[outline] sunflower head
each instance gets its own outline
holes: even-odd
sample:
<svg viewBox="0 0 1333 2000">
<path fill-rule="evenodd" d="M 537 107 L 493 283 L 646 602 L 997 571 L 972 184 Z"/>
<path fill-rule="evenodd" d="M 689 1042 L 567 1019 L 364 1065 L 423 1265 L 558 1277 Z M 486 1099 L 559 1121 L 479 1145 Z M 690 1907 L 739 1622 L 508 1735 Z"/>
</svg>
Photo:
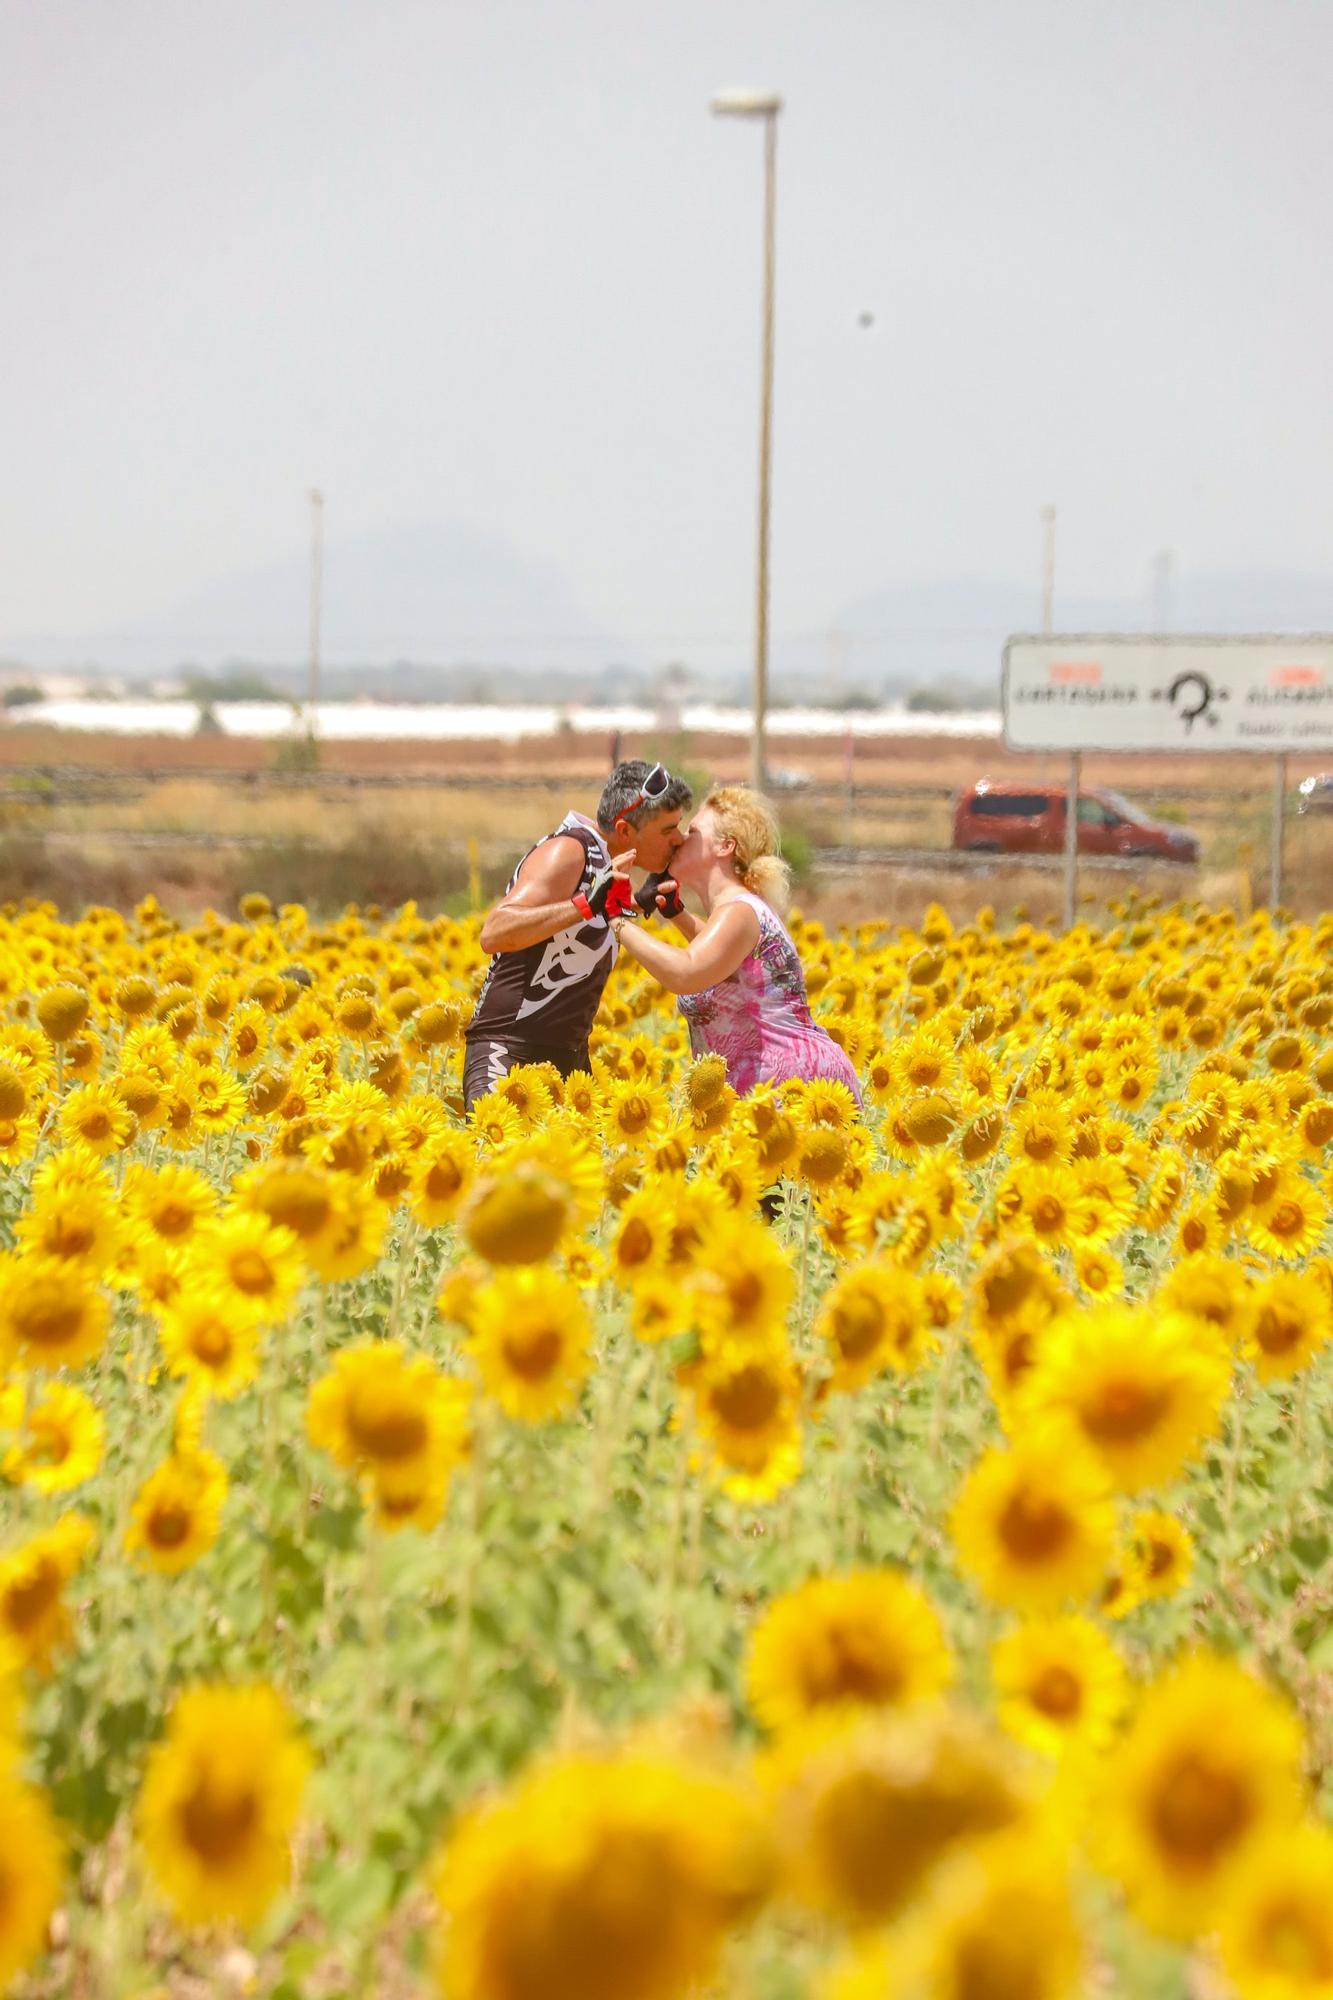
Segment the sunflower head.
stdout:
<svg viewBox="0 0 1333 2000">
<path fill-rule="evenodd" d="M 996 1642 L 991 1653 L 991 1670 L 1000 1721 L 1013 1735 L 1043 1754 L 1061 1756 L 1070 1748 L 1103 1750 L 1110 1742 L 1128 1700 L 1129 1685 L 1124 1666 L 1101 1628 L 1085 1617 L 1075 1615 L 1020 1624 Z"/>
<path fill-rule="evenodd" d="M 566 1413 L 575 1402 L 591 1365 L 591 1327 L 580 1291 L 574 1281 L 543 1266 L 498 1270 L 490 1283 L 479 1288 L 469 1307 L 470 1351 L 486 1391 L 510 1418 L 537 1423 Z"/>
<path fill-rule="evenodd" d="M 177 1574 L 196 1562 L 215 1542 L 228 1489 L 227 1475 L 221 1460 L 210 1451 L 197 1447 L 174 1451 L 141 1485 L 132 1509 L 125 1547 L 141 1562 L 161 1574 Z"/>
<path fill-rule="evenodd" d="M 45 1795 L 6 1770 L 0 1771 L 0 1986 L 9 1991 L 14 1980 L 45 1949 L 50 1921 L 60 1897 L 65 1859 L 61 1840 Z"/>
<path fill-rule="evenodd" d="M 38 996 L 36 1007 L 37 1019 L 49 1040 L 57 1045 L 64 1044 L 77 1034 L 87 1020 L 90 1008 L 90 996 L 84 988 L 66 981 L 47 988 Z"/>
<path fill-rule="evenodd" d="M 509 1266 L 541 1263 L 556 1251 L 572 1219 L 572 1205 L 565 1184 L 538 1161 L 515 1156 L 498 1160 L 493 1168 L 479 1177 L 471 1189 L 462 1218 L 464 1232 L 473 1251 L 494 1265 Z"/>
<path fill-rule="evenodd" d="M 783 1739 L 762 1770 L 772 1800 L 785 1888 L 800 1902 L 857 1929 L 890 1922 L 908 1905 L 950 1853 L 970 1843 L 1029 1823 L 1034 1808 L 1031 1781 L 1016 1749 L 965 1712 L 932 1702 L 903 1711 L 871 1714 L 838 1722 L 812 1721 Z"/>
<path fill-rule="evenodd" d="M 978 1460 L 964 1482 L 953 1511 L 952 1529 L 959 1560 L 991 1602 L 1019 1610 L 1041 1613 L 1060 1609 L 1072 1599 L 1085 1597 L 1097 1586 L 1106 1568 L 1114 1537 L 1115 1517 L 1107 1476 L 1100 1462 L 1074 1432 L 1050 1421 L 1026 1427 L 1008 1450 L 991 1448 Z"/>
<path fill-rule="evenodd" d="M 844 1576 L 816 1578 L 772 1604 L 752 1635 L 747 1671 L 750 1706 L 769 1729 L 779 1733 L 816 1716 L 852 1710 L 895 1708 L 938 1694 L 952 1677 L 952 1664 L 940 1623 L 928 1599 L 904 1577 L 890 1570 L 862 1570 Z"/>
<path fill-rule="evenodd" d="M 1194 1653 L 1150 1686 L 1114 1762 L 1107 1767 L 1096 1825 L 1106 1867 L 1124 1884 L 1135 1912 L 1153 1928 L 1183 1939 L 1212 1926 L 1267 1836 L 1294 1823 L 1300 1804 L 1301 1729 L 1288 1704 L 1233 1661 Z"/>
<path fill-rule="evenodd" d="M 231 1687 L 194 1684 L 177 1696 L 163 1740 L 150 1754 L 138 1805 L 139 1834 L 152 1875 L 182 1922 L 204 1924 L 232 1918 L 253 1923 L 290 1876 L 290 1834 L 300 1806 L 310 1761 L 279 1695 L 267 1686 Z"/>
</svg>

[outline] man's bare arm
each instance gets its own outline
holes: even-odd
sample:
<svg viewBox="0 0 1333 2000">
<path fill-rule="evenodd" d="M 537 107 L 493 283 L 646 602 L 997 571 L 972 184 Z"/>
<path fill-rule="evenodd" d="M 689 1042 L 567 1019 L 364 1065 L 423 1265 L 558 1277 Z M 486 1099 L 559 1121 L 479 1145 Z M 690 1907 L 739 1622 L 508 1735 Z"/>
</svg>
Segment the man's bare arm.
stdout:
<svg viewBox="0 0 1333 2000">
<path fill-rule="evenodd" d="M 513 888 L 485 917 L 479 939 L 482 949 L 490 954 L 523 950 L 583 921 L 572 899 L 584 871 L 584 848 L 573 836 L 560 835 L 543 842 L 524 861 Z"/>
</svg>

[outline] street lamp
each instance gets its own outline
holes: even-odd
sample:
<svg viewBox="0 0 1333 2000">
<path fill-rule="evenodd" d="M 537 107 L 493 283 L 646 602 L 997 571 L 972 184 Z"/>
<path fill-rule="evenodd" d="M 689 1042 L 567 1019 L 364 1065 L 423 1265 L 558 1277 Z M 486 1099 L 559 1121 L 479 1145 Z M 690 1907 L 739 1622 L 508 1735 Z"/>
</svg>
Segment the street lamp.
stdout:
<svg viewBox="0 0 1333 2000">
<path fill-rule="evenodd" d="M 752 784 L 761 790 L 766 782 L 765 730 L 767 703 L 769 594 L 769 540 L 773 375 L 776 152 L 777 117 L 783 106 L 779 94 L 732 87 L 716 93 L 710 106 L 715 115 L 764 120 L 765 191 L 763 231 L 763 301 L 755 659 L 754 670 L 754 716 L 752 754 Z"/>
<path fill-rule="evenodd" d="M 311 489 L 308 496 L 311 508 L 311 551 L 308 665 L 307 736 L 313 743 L 317 732 L 317 707 L 320 689 L 320 652 L 323 555 L 323 518 L 324 496 L 320 489 Z"/>
</svg>

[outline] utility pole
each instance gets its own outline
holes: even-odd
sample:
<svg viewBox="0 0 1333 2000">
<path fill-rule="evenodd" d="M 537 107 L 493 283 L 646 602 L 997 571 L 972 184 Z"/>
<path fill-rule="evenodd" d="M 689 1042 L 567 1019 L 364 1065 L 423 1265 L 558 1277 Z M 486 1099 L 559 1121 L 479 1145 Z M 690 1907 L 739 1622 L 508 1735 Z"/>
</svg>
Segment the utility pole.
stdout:
<svg viewBox="0 0 1333 2000">
<path fill-rule="evenodd" d="M 1155 635 L 1166 634 L 1171 628 L 1172 604 L 1172 589 L 1174 577 L 1174 553 L 1168 549 L 1159 552 L 1153 561 L 1152 628 Z"/>
<path fill-rule="evenodd" d="M 778 93 L 730 88 L 714 95 L 711 108 L 716 115 L 758 119 L 764 124 L 763 278 L 757 568 L 752 757 L 752 785 L 762 790 L 767 774 L 765 739 L 768 699 L 769 606 L 769 554 L 773 383 L 776 171 L 777 120 L 783 104 Z"/>
<path fill-rule="evenodd" d="M 318 488 L 309 491 L 312 529 L 307 711 L 306 720 L 308 737 L 313 743 L 317 734 L 317 707 L 319 699 L 323 553 L 323 518 L 324 496 Z"/>
<path fill-rule="evenodd" d="M 1065 804 L 1063 921 L 1066 932 L 1074 926 L 1077 905 L 1078 805 L 1081 782 L 1081 755 L 1075 751 L 1068 759 Z M 1043 532 L 1042 580 L 1042 629 L 1045 636 L 1053 632 L 1056 508 L 1048 504 L 1041 509 Z"/>
<path fill-rule="evenodd" d="M 1049 635 L 1053 629 L 1056 508 L 1049 504 L 1040 509 L 1043 532 L 1042 569 L 1042 630 L 1044 635 Z"/>
</svg>

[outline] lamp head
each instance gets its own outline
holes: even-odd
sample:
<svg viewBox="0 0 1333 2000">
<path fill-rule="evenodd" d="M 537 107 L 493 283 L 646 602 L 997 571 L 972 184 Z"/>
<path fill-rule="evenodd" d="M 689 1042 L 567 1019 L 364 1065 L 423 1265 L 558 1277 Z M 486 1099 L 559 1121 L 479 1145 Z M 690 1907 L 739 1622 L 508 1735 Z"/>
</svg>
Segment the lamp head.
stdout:
<svg viewBox="0 0 1333 2000">
<path fill-rule="evenodd" d="M 731 87 L 719 91 L 713 96 L 710 108 L 715 115 L 756 118 L 775 116 L 782 108 L 782 98 L 778 93 L 742 87 Z"/>
</svg>

